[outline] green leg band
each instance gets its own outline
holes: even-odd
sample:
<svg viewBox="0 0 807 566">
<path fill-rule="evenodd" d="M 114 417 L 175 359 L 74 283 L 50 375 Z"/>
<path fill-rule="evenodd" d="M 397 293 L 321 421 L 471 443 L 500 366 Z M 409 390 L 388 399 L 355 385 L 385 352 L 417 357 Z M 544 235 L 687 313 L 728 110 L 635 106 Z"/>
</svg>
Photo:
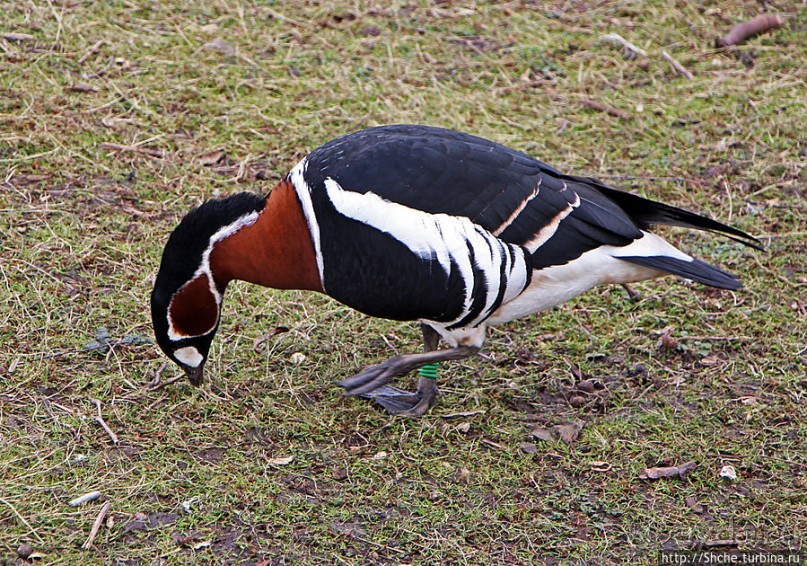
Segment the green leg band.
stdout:
<svg viewBox="0 0 807 566">
<path fill-rule="evenodd" d="M 439 362 L 435 362 L 422 366 L 419 370 L 419 374 L 423 377 L 432 379 L 436 379 L 438 374 L 438 370 Z"/>
</svg>

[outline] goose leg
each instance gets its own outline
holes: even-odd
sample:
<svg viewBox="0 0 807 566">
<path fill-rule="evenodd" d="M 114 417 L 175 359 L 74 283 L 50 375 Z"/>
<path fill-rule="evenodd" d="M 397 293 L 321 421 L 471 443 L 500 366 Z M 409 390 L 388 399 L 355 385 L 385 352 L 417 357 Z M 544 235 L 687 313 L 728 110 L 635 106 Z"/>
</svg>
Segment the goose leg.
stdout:
<svg viewBox="0 0 807 566">
<path fill-rule="evenodd" d="M 370 367 L 357 374 L 338 383 L 346 389 L 345 396 L 360 396 L 373 399 L 391 413 L 409 416 L 420 416 L 426 413 L 430 407 L 434 405 L 438 391 L 436 384 L 436 364 L 443 361 L 463 359 L 478 351 L 478 348 L 465 346 L 443 350 L 438 350 L 439 335 L 429 325 L 421 324 L 425 351 L 421 353 L 396 356 L 382 363 Z M 419 379 L 417 392 L 411 393 L 386 384 L 392 380 L 418 368 L 434 364 L 429 372 L 425 367 Z"/>
</svg>

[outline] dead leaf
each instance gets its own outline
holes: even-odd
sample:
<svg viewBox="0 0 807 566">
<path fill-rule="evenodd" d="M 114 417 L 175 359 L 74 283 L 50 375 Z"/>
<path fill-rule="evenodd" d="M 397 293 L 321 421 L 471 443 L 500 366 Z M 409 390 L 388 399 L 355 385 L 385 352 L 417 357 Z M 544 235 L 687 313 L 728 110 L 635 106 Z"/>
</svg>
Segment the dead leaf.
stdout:
<svg viewBox="0 0 807 566">
<path fill-rule="evenodd" d="M 693 513 L 698 514 L 704 514 L 704 507 L 698 501 L 696 497 L 692 496 L 686 496 L 685 501 L 686 505 L 691 509 Z"/>
<path fill-rule="evenodd" d="M 583 423 L 568 423 L 570 424 L 557 425 L 553 428 L 559 436 L 562 441 L 569 444 L 577 439 L 583 427 Z"/>
<path fill-rule="evenodd" d="M 712 366 L 720 363 L 720 359 L 714 355 L 707 355 L 700 359 L 699 362 L 701 365 L 708 366 Z"/>
<path fill-rule="evenodd" d="M 470 423 L 468 422 L 464 422 L 459 424 L 455 427 L 455 431 L 465 434 L 469 432 L 471 427 Z"/>
<path fill-rule="evenodd" d="M 80 82 L 79 83 L 75 83 L 68 88 L 69 91 L 76 92 L 84 93 L 97 92 L 100 90 L 95 86 L 88 83 Z"/>
<path fill-rule="evenodd" d="M 462 467 L 458 470 L 454 476 L 455 480 L 459 483 L 466 484 L 470 483 L 471 471 L 467 468 Z"/>
<path fill-rule="evenodd" d="M 698 466 L 693 460 L 677 466 L 647 468 L 640 473 L 639 478 L 653 480 L 664 478 L 682 478 Z"/>
<path fill-rule="evenodd" d="M 569 445 L 577 439 L 584 425 L 579 423 L 570 423 L 562 425 L 556 425 L 548 429 L 537 426 L 532 429 L 530 433 L 533 437 L 549 442 L 555 442 L 561 440 Z"/>
<path fill-rule="evenodd" d="M 588 379 L 580 381 L 577 385 L 577 388 L 581 391 L 588 393 L 593 393 L 596 388 L 594 381 Z"/>
<path fill-rule="evenodd" d="M 337 533 L 346 535 L 352 538 L 362 538 L 366 536 L 366 533 L 361 524 L 357 523 L 344 522 L 338 521 L 333 521 L 331 524 L 331 528 Z"/>
<path fill-rule="evenodd" d="M 556 442 L 556 437 L 552 430 L 545 428 L 536 426 L 531 430 L 530 435 L 538 439 L 548 442 Z"/>
<path fill-rule="evenodd" d="M 202 49 L 218 51 L 223 54 L 231 57 L 236 54 L 235 48 L 229 43 L 220 38 L 216 38 L 215 40 L 206 43 L 202 45 Z"/>
<path fill-rule="evenodd" d="M 521 443 L 520 445 L 519 443 L 519 448 L 524 452 L 528 454 L 532 454 L 537 453 L 537 446 L 533 443 Z"/>
<path fill-rule="evenodd" d="M 671 332 L 666 332 L 658 339 L 656 347 L 660 349 L 662 348 L 672 350 L 676 349 L 678 346 L 678 340 L 672 336 Z"/>
<path fill-rule="evenodd" d="M 270 465 L 278 466 L 282 466 L 290 464 L 294 460 L 294 456 L 274 458 L 269 460 L 266 462 Z"/>
<path fill-rule="evenodd" d="M 225 151 L 221 149 L 217 149 L 202 154 L 197 158 L 200 164 L 204 166 L 209 166 L 214 165 L 220 162 L 225 156 Z"/>
<path fill-rule="evenodd" d="M 585 397 L 578 395 L 573 395 L 569 400 L 569 404 L 573 407 L 577 408 L 581 407 L 585 405 L 586 401 Z"/>
</svg>

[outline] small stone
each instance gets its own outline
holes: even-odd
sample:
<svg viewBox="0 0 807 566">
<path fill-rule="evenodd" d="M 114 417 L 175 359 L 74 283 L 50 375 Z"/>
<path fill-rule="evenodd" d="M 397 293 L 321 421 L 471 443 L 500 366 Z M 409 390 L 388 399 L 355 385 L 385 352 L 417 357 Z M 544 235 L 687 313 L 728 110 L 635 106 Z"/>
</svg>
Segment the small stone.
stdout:
<svg viewBox="0 0 807 566">
<path fill-rule="evenodd" d="M 17 553 L 20 558 L 27 560 L 31 555 L 34 551 L 33 547 L 29 544 L 23 543 L 17 549 Z"/>
<path fill-rule="evenodd" d="M 577 388 L 581 391 L 588 393 L 593 393 L 595 390 L 595 386 L 593 381 L 589 380 L 582 380 L 577 384 Z"/>
<path fill-rule="evenodd" d="M 585 405 L 586 401 L 584 397 L 579 395 L 574 395 L 576 396 L 572 396 L 569 400 L 569 404 L 573 407 L 577 408 L 581 407 Z"/>
</svg>

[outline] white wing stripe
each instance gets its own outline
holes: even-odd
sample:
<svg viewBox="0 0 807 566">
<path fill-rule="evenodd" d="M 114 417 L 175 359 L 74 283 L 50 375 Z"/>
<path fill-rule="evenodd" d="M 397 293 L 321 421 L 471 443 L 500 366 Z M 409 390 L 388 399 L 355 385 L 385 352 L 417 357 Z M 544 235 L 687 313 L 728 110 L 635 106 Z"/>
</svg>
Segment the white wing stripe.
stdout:
<svg viewBox="0 0 807 566">
<path fill-rule="evenodd" d="M 503 297 L 514 296 L 523 290 L 527 280 L 526 257 L 520 263 L 512 260 L 513 249 L 473 223 L 470 219 L 443 214 L 431 214 L 386 200 L 371 192 L 361 193 L 345 190 L 332 177 L 324 181 L 327 196 L 337 211 L 347 217 L 372 227 L 391 236 L 402 243 L 414 254 L 426 261 L 436 260 L 447 275 L 451 274 L 452 264 L 463 280 L 463 313 L 453 321 L 445 324 L 449 326 L 468 317 L 473 309 L 475 299 L 481 299 L 473 295 L 475 278 L 480 276 L 485 278 L 484 305 L 467 325 L 472 326 L 484 320 L 495 308 L 501 287 L 505 285 Z"/>
<path fill-rule="evenodd" d="M 537 183 L 531 195 L 528 196 L 512 213 L 505 221 L 505 222 L 493 231 L 493 235 L 498 236 L 519 216 L 530 201 L 537 197 L 540 191 L 540 186 L 543 179 L 539 176 L 537 179 Z"/>
<path fill-rule="evenodd" d="M 315 253 L 320 280 L 324 289 L 324 265 L 321 247 L 319 225 L 316 218 L 310 193 L 311 189 L 305 180 L 304 174 L 307 167 L 307 158 L 303 158 L 290 172 L 289 177 L 300 201 L 309 229 L 311 235 Z"/>
<path fill-rule="evenodd" d="M 533 254 L 537 249 L 548 241 L 556 232 L 562 220 L 566 218 L 572 211 L 580 205 L 580 197 L 575 192 L 575 200 L 570 203 L 537 232 L 534 237 L 523 245 Z"/>
</svg>

